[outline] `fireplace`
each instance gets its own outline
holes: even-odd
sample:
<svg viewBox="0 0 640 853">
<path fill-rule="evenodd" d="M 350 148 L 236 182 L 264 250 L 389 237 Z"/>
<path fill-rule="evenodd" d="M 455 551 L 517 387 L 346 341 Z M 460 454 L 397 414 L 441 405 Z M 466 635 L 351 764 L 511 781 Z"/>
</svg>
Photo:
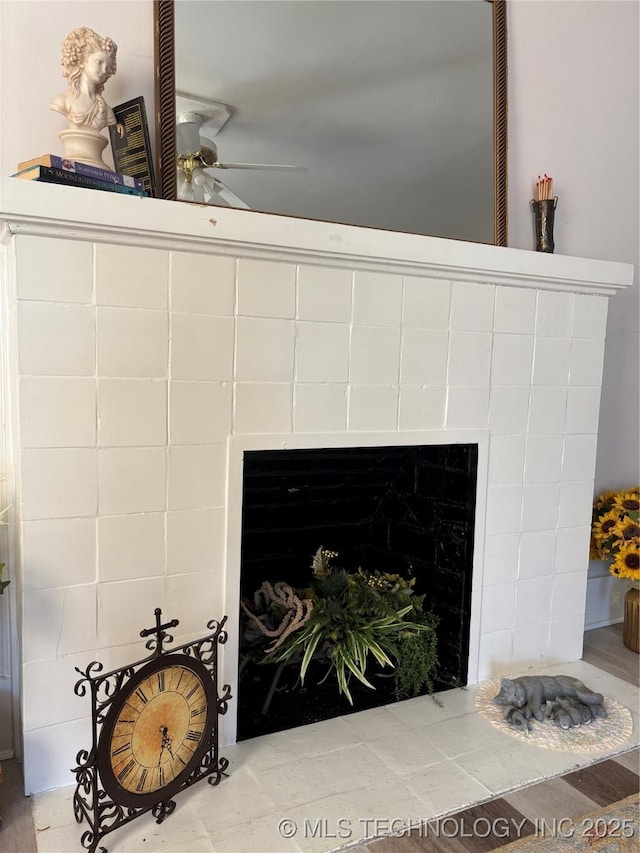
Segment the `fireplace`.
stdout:
<svg viewBox="0 0 640 853">
<path fill-rule="evenodd" d="M 478 448 L 471 584 L 457 599 L 464 611 L 470 599 L 466 683 L 536 666 L 576 659 L 581 655 L 603 348 L 608 298 L 633 280 L 630 266 L 238 211 L 182 205 L 97 192 L 91 200 L 63 187 L 2 179 L 3 214 L 0 397 L 6 425 L 0 450 L 7 504 L 12 504 L 6 561 L 12 582 L 4 596 L 3 647 L 12 650 L 15 729 L 23 733 L 26 793 L 69 784 L 76 752 L 89 743 L 89 706 L 73 693 L 78 668 L 98 659 L 110 670 L 144 654 L 139 632 L 159 605 L 168 619 L 180 619 L 177 644 L 205 634 L 207 621 L 227 614 L 229 635 L 221 661 L 221 679 L 238 696 L 238 621 L 241 578 L 244 456 L 253 453 L 472 444 Z M 367 546 L 322 541 L 346 560 L 383 565 L 378 537 Z M 223 719 L 222 742 L 236 740 L 236 699 Z M 295 562 L 307 565 L 317 540 L 302 544 Z M 388 558 L 402 561 L 400 546 Z"/>
<path fill-rule="evenodd" d="M 415 596 L 425 596 L 424 608 L 437 619 L 438 666 L 434 687 L 439 690 L 467 684 L 478 447 L 472 444 L 319 448 L 293 450 L 251 451 L 244 454 L 240 595 L 250 608 L 261 584 L 284 582 L 297 590 L 309 587 L 312 555 L 321 547 L 336 553 L 335 562 L 350 572 L 395 573 L 411 584 Z M 257 641 L 254 621 L 248 621 L 250 642 L 240 639 L 241 676 L 238 681 L 238 739 L 242 739 L 394 701 L 393 676 L 386 667 L 367 676 L 376 688 L 375 692 L 356 684 L 353 705 L 339 694 L 322 661 L 312 668 L 303 686 L 298 683 L 299 666 L 282 668 L 251 656 Z"/>
</svg>

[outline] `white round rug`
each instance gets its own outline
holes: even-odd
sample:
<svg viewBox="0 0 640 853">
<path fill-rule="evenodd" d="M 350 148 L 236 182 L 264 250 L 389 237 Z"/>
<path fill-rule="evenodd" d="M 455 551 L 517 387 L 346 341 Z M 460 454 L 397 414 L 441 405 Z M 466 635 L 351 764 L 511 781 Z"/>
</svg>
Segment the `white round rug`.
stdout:
<svg viewBox="0 0 640 853">
<path fill-rule="evenodd" d="M 531 719 L 532 730 L 528 733 L 515 728 L 504 720 L 504 707 L 493 705 L 492 700 L 500 692 L 500 679 L 496 678 L 480 686 L 475 698 L 475 704 L 480 715 L 506 734 L 544 748 L 569 751 L 580 753 L 598 752 L 621 745 L 629 739 L 633 730 L 633 720 L 629 710 L 614 700 L 605 697 L 604 705 L 608 715 L 605 719 L 600 717 L 590 723 L 568 729 L 564 729 L 547 720 L 541 722 Z"/>
</svg>

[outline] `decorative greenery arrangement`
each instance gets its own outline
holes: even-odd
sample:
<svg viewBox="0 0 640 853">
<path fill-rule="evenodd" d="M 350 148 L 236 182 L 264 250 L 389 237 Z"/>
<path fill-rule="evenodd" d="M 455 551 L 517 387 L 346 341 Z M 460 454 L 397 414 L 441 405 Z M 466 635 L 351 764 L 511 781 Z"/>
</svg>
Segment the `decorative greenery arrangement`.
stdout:
<svg viewBox="0 0 640 853">
<path fill-rule="evenodd" d="M 254 596 L 253 607 L 244 600 L 241 605 L 250 625 L 248 640 L 253 645 L 262 634 L 261 653 L 264 663 L 300 662 L 300 678 L 302 683 L 312 660 L 326 661 L 329 667 L 327 676 L 334 671 L 339 691 L 353 704 L 349 683 L 353 676 L 368 688 L 375 689 L 366 676 L 367 665 L 375 660 L 381 667 L 395 668 L 395 689 L 397 698 L 415 697 L 424 687 L 433 692 L 433 679 L 437 663 L 435 617 L 422 611 L 424 596 L 414 596 L 413 583 L 393 573 L 366 572 L 361 568 L 352 573 L 331 564 L 337 553 L 319 548 L 312 560 L 312 578 L 309 589 L 295 590 L 285 583 L 264 583 Z"/>
<path fill-rule="evenodd" d="M 640 579 L 640 487 L 629 490 L 616 492 L 608 491 L 598 497 L 593 506 L 591 547 L 590 558 L 609 562 L 609 572 L 616 577 L 629 579 L 637 583 Z"/>
</svg>

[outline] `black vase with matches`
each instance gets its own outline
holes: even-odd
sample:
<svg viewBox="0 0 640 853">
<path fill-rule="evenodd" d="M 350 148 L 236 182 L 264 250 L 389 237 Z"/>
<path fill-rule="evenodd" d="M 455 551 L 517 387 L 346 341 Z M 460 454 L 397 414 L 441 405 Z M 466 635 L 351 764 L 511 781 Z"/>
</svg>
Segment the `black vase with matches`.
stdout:
<svg viewBox="0 0 640 853">
<path fill-rule="evenodd" d="M 557 196 L 553 196 L 553 180 L 545 174 L 544 178 L 539 177 L 536 186 L 536 198 L 531 200 L 534 216 L 535 250 L 541 252 L 554 253 L 554 215 L 558 200 Z"/>
</svg>

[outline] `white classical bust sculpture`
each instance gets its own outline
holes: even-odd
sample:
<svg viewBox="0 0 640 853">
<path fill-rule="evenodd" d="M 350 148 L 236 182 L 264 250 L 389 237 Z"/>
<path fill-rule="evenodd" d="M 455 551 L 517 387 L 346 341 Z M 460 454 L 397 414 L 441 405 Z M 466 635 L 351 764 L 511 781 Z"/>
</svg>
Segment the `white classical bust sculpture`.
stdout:
<svg viewBox="0 0 640 853">
<path fill-rule="evenodd" d="M 102 152 L 109 141 L 101 132 L 105 127 L 117 123 L 113 111 L 104 101 L 102 94 L 106 81 L 115 74 L 117 46 L 110 38 L 100 36 L 89 28 L 81 27 L 72 31 L 63 42 L 61 63 L 64 75 L 69 83 L 69 90 L 52 100 L 50 108 L 64 115 L 68 120 L 69 128 L 60 132 L 59 136 L 65 147 L 65 158 L 105 169 L 109 167 L 102 161 Z"/>
</svg>

